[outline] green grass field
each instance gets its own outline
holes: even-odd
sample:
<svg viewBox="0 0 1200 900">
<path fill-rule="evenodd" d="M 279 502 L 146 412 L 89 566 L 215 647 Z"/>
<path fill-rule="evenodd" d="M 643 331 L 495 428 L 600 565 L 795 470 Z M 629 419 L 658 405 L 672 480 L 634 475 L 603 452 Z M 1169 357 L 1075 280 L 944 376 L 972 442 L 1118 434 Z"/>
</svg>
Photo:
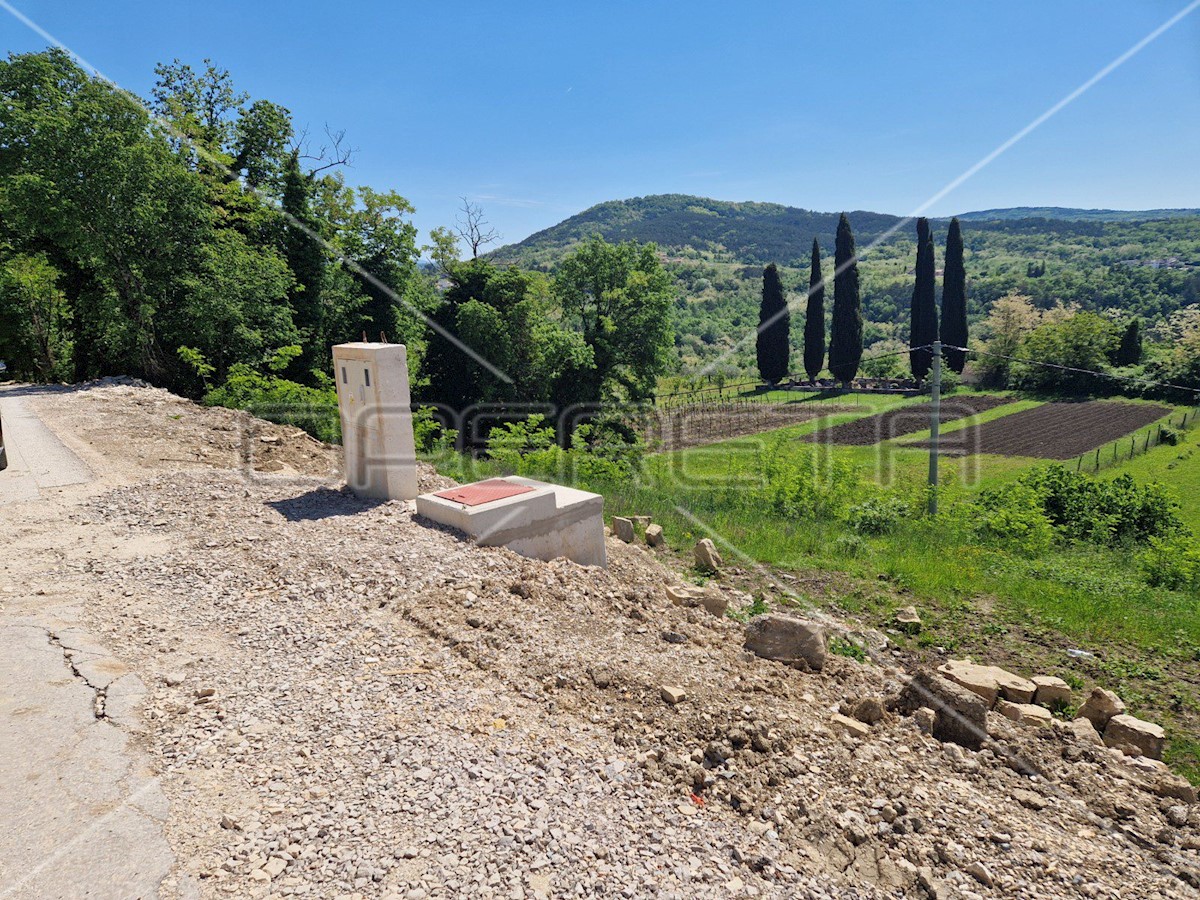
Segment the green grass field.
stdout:
<svg viewBox="0 0 1200 900">
<path fill-rule="evenodd" d="M 648 461 L 646 481 L 609 490 L 609 504 L 614 513 L 653 514 L 682 551 L 699 537 L 714 536 L 731 562 L 740 566 L 765 565 L 771 572 L 792 573 L 805 588 L 793 602 L 832 606 L 862 617 L 867 624 L 885 628 L 898 607 L 916 602 L 928 625 L 918 638 L 895 637 L 919 655 L 940 647 L 947 654 L 973 655 L 1029 673 L 1055 673 L 1079 685 L 1099 684 L 1117 690 L 1134 709 L 1166 725 L 1173 736 L 1171 756 L 1180 769 L 1200 781 L 1200 696 L 1193 684 L 1200 670 L 1200 605 L 1194 595 L 1149 587 L 1141 576 L 1136 550 L 1060 547 L 1031 558 L 968 539 L 955 515 L 956 502 L 986 488 L 1003 485 L 1044 460 L 983 455 L 941 459 L 942 517 L 937 521 L 914 519 L 912 526 L 874 537 L 854 535 L 839 521 L 781 519 L 747 501 L 746 494 L 762 484 L 761 463 L 766 447 L 779 440 L 787 453 L 807 453 L 853 466 L 866 482 L 920 500 L 928 475 L 929 451 L 905 445 L 928 439 L 928 431 L 869 447 L 826 447 L 799 440 L 819 428 L 924 400 L 873 395 L 858 409 L 763 434 L 658 456 Z M 1178 447 L 1161 446 L 1102 470 L 1097 477 L 1109 479 L 1127 471 L 1139 482 L 1158 480 L 1176 491 L 1182 517 L 1200 533 L 1200 431 L 1187 431 Z M 943 426 L 943 434 L 1038 406 L 1038 401 L 1022 400 Z M 1093 656 L 1071 656 L 1067 649 L 1083 649 Z"/>
</svg>

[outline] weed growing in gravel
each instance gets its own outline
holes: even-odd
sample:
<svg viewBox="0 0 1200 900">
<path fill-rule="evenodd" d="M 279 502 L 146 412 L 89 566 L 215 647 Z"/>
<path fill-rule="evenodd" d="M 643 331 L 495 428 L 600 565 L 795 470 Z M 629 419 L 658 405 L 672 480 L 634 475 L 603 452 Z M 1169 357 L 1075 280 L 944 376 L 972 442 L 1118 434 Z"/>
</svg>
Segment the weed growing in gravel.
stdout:
<svg viewBox="0 0 1200 900">
<path fill-rule="evenodd" d="M 829 641 L 828 648 L 829 652 L 861 662 L 866 662 L 867 658 L 864 648 L 859 644 L 844 638 L 838 637 L 834 637 Z"/>
</svg>

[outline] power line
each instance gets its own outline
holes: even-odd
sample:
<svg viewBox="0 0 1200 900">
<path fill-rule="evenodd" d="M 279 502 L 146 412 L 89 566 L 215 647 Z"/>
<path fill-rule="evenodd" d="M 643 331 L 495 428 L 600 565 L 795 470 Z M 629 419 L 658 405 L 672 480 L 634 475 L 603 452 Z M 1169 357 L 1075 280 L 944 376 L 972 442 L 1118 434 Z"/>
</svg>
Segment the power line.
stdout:
<svg viewBox="0 0 1200 900">
<path fill-rule="evenodd" d="M 1018 357 L 981 350 L 944 344 L 943 347 L 957 350 L 978 356 L 986 356 L 1024 364 L 1035 365 L 1062 371 L 1134 382 L 1153 387 L 1163 387 L 1190 393 L 1200 395 L 1200 388 L 1180 385 L 1168 382 L 1164 382 L 1116 373 L 1091 370 L 1047 362 L 1039 360 Z"/>
</svg>

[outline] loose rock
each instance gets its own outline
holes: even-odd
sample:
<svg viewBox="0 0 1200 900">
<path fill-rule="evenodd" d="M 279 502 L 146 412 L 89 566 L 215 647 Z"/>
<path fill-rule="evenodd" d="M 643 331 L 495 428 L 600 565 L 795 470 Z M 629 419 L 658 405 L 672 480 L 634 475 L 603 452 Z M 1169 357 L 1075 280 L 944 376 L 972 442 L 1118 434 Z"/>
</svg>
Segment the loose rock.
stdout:
<svg viewBox="0 0 1200 900">
<path fill-rule="evenodd" d="M 1041 706 L 1030 704 L 1022 704 L 1014 703 L 1004 700 L 1000 700 L 995 708 L 997 712 L 1011 720 L 1025 725 L 1046 726 L 1050 724 L 1053 718 L 1049 710 Z"/>
<path fill-rule="evenodd" d="M 1119 714 L 1112 717 L 1106 725 L 1103 738 L 1105 745 L 1111 747 L 1131 746 L 1137 749 L 1142 755 L 1156 760 L 1161 759 L 1165 743 L 1165 732 L 1159 725 L 1142 720 L 1126 714 Z"/>
<path fill-rule="evenodd" d="M 664 685 L 660 689 L 660 693 L 663 700 L 670 705 L 675 706 L 682 702 L 686 699 L 686 693 L 682 688 Z"/>
<path fill-rule="evenodd" d="M 614 535 L 625 543 L 632 543 L 635 539 L 635 535 L 633 523 L 629 518 L 619 517 L 614 516 L 612 519 L 612 524 Z"/>
<path fill-rule="evenodd" d="M 973 749 L 980 747 L 987 736 L 986 721 L 988 705 L 983 698 L 955 682 L 951 681 L 928 669 L 920 669 L 912 678 L 901 695 L 901 706 L 911 710 L 929 707 L 936 713 L 932 731 L 933 737 Z"/>
<path fill-rule="evenodd" d="M 703 572 L 717 573 L 723 564 L 723 559 L 710 538 L 703 538 L 698 541 L 694 548 L 693 554 L 696 568 Z"/>
<path fill-rule="evenodd" d="M 1093 689 L 1088 698 L 1078 710 L 1078 716 L 1089 720 L 1098 732 L 1103 732 L 1110 719 L 1118 715 L 1124 714 L 1126 709 L 1125 705 L 1116 694 L 1110 691 L 1098 687 Z"/>
<path fill-rule="evenodd" d="M 774 614 L 767 614 L 755 618 L 746 628 L 745 649 L 761 657 L 804 667 L 817 671 L 823 670 L 827 656 L 825 631 L 823 626 L 810 621 L 790 616 Z"/>
<path fill-rule="evenodd" d="M 1028 703 L 1032 702 L 1037 686 L 1031 681 L 997 667 L 976 664 L 966 660 L 951 660 L 938 669 L 939 673 L 982 697 L 992 707 L 1000 696 L 1014 703 Z"/>
<path fill-rule="evenodd" d="M 1049 707 L 1058 704 L 1065 704 L 1070 702 L 1072 698 L 1071 688 L 1063 679 L 1053 676 L 1037 675 L 1030 680 L 1037 686 L 1033 702 L 1040 705 Z"/>
<path fill-rule="evenodd" d="M 895 623 L 900 630 L 909 634 L 916 634 L 922 629 L 922 621 L 914 605 L 899 609 L 894 618 Z"/>
</svg>

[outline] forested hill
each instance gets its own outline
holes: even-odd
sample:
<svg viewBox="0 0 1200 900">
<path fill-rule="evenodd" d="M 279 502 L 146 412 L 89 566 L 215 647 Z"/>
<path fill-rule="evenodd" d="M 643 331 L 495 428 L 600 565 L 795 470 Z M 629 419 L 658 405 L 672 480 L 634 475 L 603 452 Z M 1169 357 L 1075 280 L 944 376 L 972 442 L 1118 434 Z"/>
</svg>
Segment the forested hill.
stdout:
<svg viewBox="0 0 1200 900">
<path fill-rule="evenodd" d="M 663 249 L 690 248 L 733 261 L 761 264 L 772 261 L 790 265 L 807 259 L 814 235 L 831 246 L 840 213 L 817 212 L 771 203 L 722 201 L 686 195 L 668 194 L 601 203 L 514 244 L 496 251 L 497 258 L 528 266 L 545 267 L 552 264 L 564 250 L 596 234 L 610 241 L 653 241 Z M 862 211 L 848 213 L 861 245 L 872 240 L 903 221 L 898 216 Z"/>
<path fill-rule="evenodd" d="M 496 250 L 495 258 L 537 268 L 550 268 L 564 251 L 595 234 L 611 241 L 653 241 L 666 251 L 694 250 L 709 258 L 760 266 L 772 261 L 784 265 L 806 265 L 813 236 L 831 253 L 839 212 L 821 212 L 765 202 L 733 202 L 680 194 L 666 194 L 603 202 L 512 245 Z M 1097 238 L 1111 238 L 1114 245 L 1121 245 L 1126 226 L 1163 221 L 1198 220 L 1190 225 L 1200 225 L 1200 209 L 1163 209 L 1136 211 L 1050 207 L 1017 207 L 962 213 L 959 219 L 971 223 L 977 232 L 1079 238 L 1091 243 Z M 861 250 L 903 221 L 901 216 L 858 210 L 848 214 Z M 910 237 L 902 228 L 893 238 L 902 241 Z M 1200 253 L 1191 261 L 1200 264 Z"/>
<path fill-rule="evenodd" d="M 1194 218 L 1200 216 L 1200 209 L 1188 208 L 1173 208 L 1141 210 L 1086 209 L 1058 207 L 1013 207 L 966 212 L 958 215 L 960 221 L 1001 221 L 1033 219 L 1068 221 L 1117 222 L 1140 222 L 1181 218 Z"/>
<path fill-rule="evenodd" d="M 716 358 L 733 359 L 735 368 L 752 368 L 752 351 L 736 341 L 756 324 L 764 264 L 779 264 L 786 289 L 796 295 L 807 288 L 810 245 L 815 236 L 830 260 L 838 213 L 812 211 L 768 203 L 736 203 L 673 194 L 602 203 L 492 255 L 498 261 L 551 271 L 566 252 L 594 234 L 611 241 L 656 242 L 676 283 L 675 340 L 684 368 Z M 978 323 L 996 299 L 1014 292 L 1027 296 L 1043 310 L 1060 303 L 1120 316 L 1139 315 L 1149 327 L 1184 306 L 1200 302 L 1200 215 L 1191 210 L 1113 211 L 1032 207 L 963 214 L 969 319 Z M 858 242 L 867 344 L 906 340 L 915 256 L 915 224 L 887 214 L 852 210 L 848 214 Z M 932 221 L 939 270 L 948 220 Z"/>
</svg>

